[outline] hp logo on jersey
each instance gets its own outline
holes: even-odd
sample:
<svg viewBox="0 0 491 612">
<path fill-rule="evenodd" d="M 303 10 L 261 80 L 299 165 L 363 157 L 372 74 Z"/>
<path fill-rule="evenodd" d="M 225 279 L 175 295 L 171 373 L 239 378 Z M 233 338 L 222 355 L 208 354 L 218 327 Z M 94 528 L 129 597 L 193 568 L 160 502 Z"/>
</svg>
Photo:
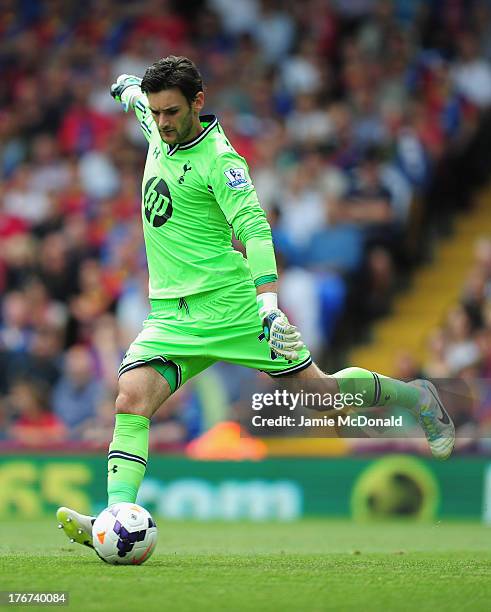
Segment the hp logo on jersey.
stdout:
<svg viewBox="0 0 491 612">
<path fill-rule="evenodd" d="M 173 213 L 172 198 L 167 184 L 161 177 L 153 177 L 147 181 L 145 185 L 143 202 L 145 211 L 145 216 L 148 222 L 154 227 L 160 227 L 167 222 Z"/>
</svg>

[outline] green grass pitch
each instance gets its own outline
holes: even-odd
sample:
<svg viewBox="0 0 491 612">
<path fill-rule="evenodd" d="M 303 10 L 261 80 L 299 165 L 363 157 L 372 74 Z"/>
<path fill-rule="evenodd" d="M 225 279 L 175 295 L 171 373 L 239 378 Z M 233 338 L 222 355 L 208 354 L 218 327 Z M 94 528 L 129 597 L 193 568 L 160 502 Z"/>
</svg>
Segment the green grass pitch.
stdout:
<svg viewBox="0 0 491 612">
<path fill-rule="evenodd" d="M 92 551 L 69 543 L 53 521 L 2 521 L 0 544 L 0 591 L 69 591 L 70 605 L 59 609 L 119 611 L 255 611 L 370 611 L 489 610 L 491 599 L 491 528 L 474 523 L 448 522 L 427 525 L 392 523 L 361 525 L 335 520 L 308 520 L 290 523 L 199 523 L 158 521 L 159 539 L 156 551 L 147 564 L 139 567 L 117 567 L 104 565 Z"/>
</svg>

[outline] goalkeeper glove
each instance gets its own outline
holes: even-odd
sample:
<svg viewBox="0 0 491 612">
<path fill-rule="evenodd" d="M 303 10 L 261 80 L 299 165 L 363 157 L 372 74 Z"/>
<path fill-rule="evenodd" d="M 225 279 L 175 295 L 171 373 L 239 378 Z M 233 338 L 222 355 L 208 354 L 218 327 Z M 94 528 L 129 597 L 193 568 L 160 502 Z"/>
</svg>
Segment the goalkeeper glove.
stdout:
<svg viewBox="0 0 491 612">
<path fill-rule="evenodd" d="M 276 293 L 264 293 L 257 296 L 257 302 L 262 325 L 263 333 L 259 338 L 267 340 L 271 350 L 271 358 L 275 359 L 279 356 L 291 361 L 298 359 L 298 352 L 304 345 L 300 333 L 295 326 L 290 324 L 285 314 L 277 308 L 277 297 Z"/>
<path fill-rule="evenodd" d="M 112 97 L 117 101 L 121 102 L 122 106 L 126 113 L 133 103 L 133 98 L 137 95 L 141 95 L 140 85 L 142 80 L 138 77 L 124 74 L 118 77 L 115 83 L 111 85 L 110 92 Z"/>
</svg>

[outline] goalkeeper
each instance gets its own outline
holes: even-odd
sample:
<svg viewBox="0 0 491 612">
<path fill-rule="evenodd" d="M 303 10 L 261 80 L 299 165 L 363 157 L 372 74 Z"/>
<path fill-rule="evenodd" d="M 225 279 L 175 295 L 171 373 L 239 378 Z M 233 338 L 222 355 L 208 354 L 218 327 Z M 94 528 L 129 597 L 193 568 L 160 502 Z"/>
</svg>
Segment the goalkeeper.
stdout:
<svg viewBox="0 0 491 612">
<path fill-rule="evenodd" d="M 276 265 L 270 229 L 250 178 L 247 163 L 232 147 L 214 115 L 199 116 L 205 100 L 201 75 L 193 62 L 184 57 L 169 56 L 156 62 L 147 69 L 142 79 L 126 75 L 120 75 L 110 92 L 126 111 L 133 110 L 149 145 L 142 185 L 142 220 L 149 272 L 149 294 L 151 310 L 141 332 L 130 346 L 120 367 L 114 436 L 108 453 L 108 505 L 120 502 L 134 502 L 146 469 L 150 418 L 174 391 L 188 380 L 214 363 L 221 360 L 260 370 L 273 377 L 286 376 L 302 379 L 324 378 L 327 393 L 362 393 L 366 406 L 399 406 L 411 410 L 422 425 L 434 456 L 445 458 L 451 453 L 454 442 L 454 428 L 432 385 L 424 380 L 405 383 L 359 368 L 349 368 L 328 377 L 314 363 L 297 330 L 278 307 Z M 57 514 L 60 525 L 71 539 L 91 546 L 91 518 L 61 507 Z M 247 258 L 232 248 L 232 231 L 245 246 Z"/>
</svg>

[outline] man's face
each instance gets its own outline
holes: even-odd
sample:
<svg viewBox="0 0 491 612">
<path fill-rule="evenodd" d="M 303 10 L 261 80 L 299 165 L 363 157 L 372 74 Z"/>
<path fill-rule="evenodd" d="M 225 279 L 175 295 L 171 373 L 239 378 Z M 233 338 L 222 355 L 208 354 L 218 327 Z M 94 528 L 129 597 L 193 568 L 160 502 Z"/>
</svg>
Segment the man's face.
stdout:
<svg viewBox="0 0 491 612">
<path fill-rule="evenodd" d="M 159 130 L 162 140 L 169 145 L 179 144 L 190 140 L 194 138 L 200 130 L 199 117 L 199 113 L 203 106 L 203 93 L 199 92 L 194 100 L 190 105 L 182 93 L 178 88 L 173 88 L 154 93 L 148 93 L 147 96 L 150 110 Z"/>
</svg>

